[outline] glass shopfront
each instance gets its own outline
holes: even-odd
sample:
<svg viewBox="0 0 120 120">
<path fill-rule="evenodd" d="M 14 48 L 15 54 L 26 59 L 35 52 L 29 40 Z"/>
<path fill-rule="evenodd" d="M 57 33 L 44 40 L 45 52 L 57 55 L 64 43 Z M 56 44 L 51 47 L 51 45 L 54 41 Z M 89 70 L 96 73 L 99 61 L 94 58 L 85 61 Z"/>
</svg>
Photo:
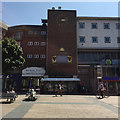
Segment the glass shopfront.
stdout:
<svg viewBox="0 0 120 120">
<path fill-rule="evenodd" d="M 61 83 L 63 87 L 63 93 L 64 93 L 68 94 L 66 93 L 70 94 L 79 93 L 80 83 L 81 82 L 75 81 L 76 82 L 72 81 L 66 81 L 62 82 L 52 81 L 45 81 L 47 82 L 43 82 L 41 83 L 42 87 L 41 85 L 41 91 L 42 89 L 41 94 L 42 92 L 45 93 L 50 93 L 55 94 L 56 89 L 59 83 Z"/>
</svg>

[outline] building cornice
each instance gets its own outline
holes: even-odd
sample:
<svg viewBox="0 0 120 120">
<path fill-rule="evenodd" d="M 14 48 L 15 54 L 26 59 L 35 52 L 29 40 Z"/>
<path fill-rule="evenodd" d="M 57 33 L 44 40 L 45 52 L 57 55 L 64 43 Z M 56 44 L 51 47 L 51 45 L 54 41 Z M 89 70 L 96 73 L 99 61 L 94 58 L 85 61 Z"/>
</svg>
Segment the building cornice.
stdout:
<svg viewBox="0 0 120 120">
<path fill-rule="evenodd" d="M 77 17 L 77 20 L 120 20 L 120 17 Z"/>
</svg>

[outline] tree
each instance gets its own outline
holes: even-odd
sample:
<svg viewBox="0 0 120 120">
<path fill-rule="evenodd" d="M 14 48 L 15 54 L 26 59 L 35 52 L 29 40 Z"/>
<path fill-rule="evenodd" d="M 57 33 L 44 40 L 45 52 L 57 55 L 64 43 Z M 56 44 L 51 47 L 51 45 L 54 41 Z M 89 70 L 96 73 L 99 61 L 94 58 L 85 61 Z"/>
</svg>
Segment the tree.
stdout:
<svg viewBox="0 0 120 120">
<path fill-rule="evenodd" d="M 3 39 L 2 42 L 2 70 L 3 74 L 7 74 L 8 72 L 17 68 L 18 68 L 24 64 L 25 60 L 22 55 L 23 55 L 23 52 L 21 47 L 17 44 L 16 40 L 15 40 L 11 38 L 7 38 L 7 37 Z"/>
</svg>

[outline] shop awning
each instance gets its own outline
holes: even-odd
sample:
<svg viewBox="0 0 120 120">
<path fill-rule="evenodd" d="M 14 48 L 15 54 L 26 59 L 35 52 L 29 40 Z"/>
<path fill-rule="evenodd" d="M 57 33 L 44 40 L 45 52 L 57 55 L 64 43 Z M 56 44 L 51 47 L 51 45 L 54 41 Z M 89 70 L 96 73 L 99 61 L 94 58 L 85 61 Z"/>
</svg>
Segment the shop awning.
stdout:
<svg viewBox="0 0 120 120">
<path fill-rule="evenodd" d="M 80 81 L 80 79 L 78 78 L 43 78 L 41 79 L 42 83 L 44 81 Z"/>
</svg>

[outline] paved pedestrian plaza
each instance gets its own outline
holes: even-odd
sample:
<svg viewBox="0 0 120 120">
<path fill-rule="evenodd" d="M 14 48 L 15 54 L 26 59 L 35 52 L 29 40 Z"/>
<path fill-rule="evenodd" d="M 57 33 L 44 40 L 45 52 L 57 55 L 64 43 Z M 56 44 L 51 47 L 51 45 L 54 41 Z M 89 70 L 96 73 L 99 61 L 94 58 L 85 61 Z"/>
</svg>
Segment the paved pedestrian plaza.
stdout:
<svg viewBox="0 0 120 120">
<path fill-rule="evenodd" d="M 18 97 L 15 102 L 10 104 L 6 102 L 6 99 L 1 99 L 0 101 L 2 109 L 2 118 L 118 118 L 118 96 L 111 96 L 107 98 L 101 99 L 97 99 L 96 96 L 82 95 L 63 95 L 63 97 L 60 96 L 56 97 L 53 95 L 37 95 L 37 100 L 35 101 L 22 101 L 25 99 L 25 95 L 18 95 Z"/>
</svg>

